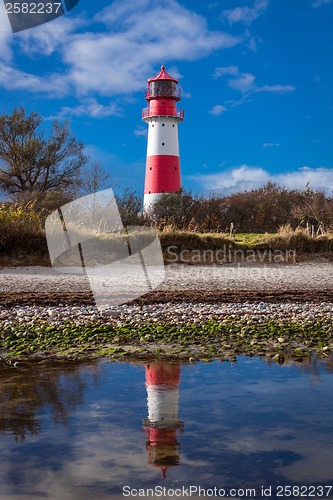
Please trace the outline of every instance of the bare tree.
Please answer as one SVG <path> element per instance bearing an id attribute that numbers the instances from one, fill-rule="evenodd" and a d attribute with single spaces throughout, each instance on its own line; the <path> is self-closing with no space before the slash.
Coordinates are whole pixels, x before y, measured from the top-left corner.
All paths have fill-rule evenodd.
<path id="1" fill-rule="evenodd" d="M 76 139 L 71 133 L 68 122 L 61 123 L 57 121 L 53 122 L 48 136 L 40 127 L 44 120 L 37 112 L 27 115 L 24 107 L 15 109 L 11 115 L 6 114 L 0 115 L 0 188 L 9 193 L 15 195 L 20 193 L 35 194 L 45 193 L 53 190 L 67 192 L 78 186 L 78 181 L 81 168 L 85 165 L 88 159 L 84 153 L 84 144 Z"/>
<path id="2" fill-rule="evenodd" d="M 150 222 L 149 218 L 142 211 L 142 195 L 136 191 L 134 191 L 129 188 L 125 188 L 121 194 L 116 194 L 116 198 L 117 204 L 123 224 L 125 227 L 129 225 L 142 225 L 146 223 L 149 224 Z"/>
<path id="3" fill-rule="evenodd" d="M 85 168 L 82 172 L 81 181 L 81 189 L 82 193 L 87 195 L 95 193 L 101 189 L 107 187 L 107 182 L 110 176 L 98 160 L 90 165 Z"/>

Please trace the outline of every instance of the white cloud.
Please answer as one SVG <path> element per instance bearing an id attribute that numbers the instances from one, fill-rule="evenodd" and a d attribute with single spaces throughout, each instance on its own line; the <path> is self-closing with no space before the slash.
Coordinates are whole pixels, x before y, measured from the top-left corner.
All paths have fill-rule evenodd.
<path id="1" fill-rule="evenodd" d="M 265 143 L 263 144 L 263 148 L 267 148 L 278 147 L 281 145 L 278 143 L 273 143 L 269 142 L 271 143 Z"/>
<path id="2" fill-rule="evenodd" d="M 225 76 L 231 77 L 227 81 L 227 85 L 234 90 L 239 91 L 242 95 L 240 100 L 229 100 L 224 103 L 228 106 L 222 111 L 226 111 L 228 108 L 239 106 L 250 100 L 249 98 L 252 94 L 261 93 L 287 94 L 296 90 L 296 88 L 292 85 L 283 85 L 279 84 L 258 86 L 256 83 L 256 77 L 250 73 L 240 73 L 238 66 L 228 66 L 224 67 L 216 67 L 212 76 L 216 79 Z"/>
<path id="3" fill-rule="evenodd" d="M 261 38 L 252 36 L 249 32 L 248 30 L 246 33 L 246 34 L 248 41 L 247 46 L 251 52 L 257 52 L 258 48 L 258 42 L 262 43 L 262 39 Z"/>
<path id="4" fill-rule="evenodd" d="M 292 92 L 296 89 L 293 85 L 283 85 L 279 84 L 271 85 L 258 86 L 255 82 L 256 78 L 253 74 L 249 73 L 240 73 L 238 66 L 228 66 L 226 67 L 219 67 L 215 68 L 213 75 L 214 78 L 218 78 L 222 76 L 231 76 L 227 83 L 229 87 L 242 93 L 250 95 L 252 93 L 268 92 L 273 93 L 280 94 Z"/>
<path id="5" fill-rule="evenodd" d="M 35 28 L 26 30 L 19 33 L 15 34 L 15 38 L 19 46 L 21 51 L 29 56 L 41 54 L 48 56 L 59 50 L 63 50 L 68 42 L 70 42 L 74 33 L 80 28 L 84 27 L 89 22 L 81 17 L 67 16 L 64 16 L 52 21 L 52 29 L 50 29 L 50 24 L 46 23 Z"/>
<path id="6" fill-rule="evenodd" d="M 213 107 L 210 112 L 213 116 L 219 116 L 227 110 L 227 108 L 225 106 L 218 104 L 214 106 Z"/>
<path id="7" fill-rule="evenodd" d="M 52 31 L 49 24 L 48 24 L 13 35 L 11 29 L 8 18 L 2 2 L 0 2 L 0 87 L 11 91 L 20 90 L 57 97 L 64 97 L 70 90 L 69 83 L 60 72 L 42 75 L 26 72 L 16 66 L 13 54 L 16 45 L 20 51 L 30 56 L 38 55 L 43 56 L 48 55 L 57 48 L 65 46 L 70 34 L 78 25 L 78 21 L 70 21 L 65 17 L 52 21 Z"/>
<path id="8" fill-rule="evenodd" d="M 280 184 L 290 188 L 303 189 L 308 182 L 312 189 L 322 190 L 328 194 L 332 194 L 333 186 L 333 169 L 319 167 L 321 168 L 312 168 L 307 166 L 303 166 L 297 170 L 275 175 L 273 180 Z"/>
<path id="9" fill-rule="evenodd" d="M 34 74 L 28 73 L 16 68 L 14 66 L 4 62 L 0 62 L 0 87 L 4 88 L 11 91 L 16 90 L 25 90 L 33 93 L 50 95 L 52 97 L 64 97 L 68 92 L 69 88 L 67 82 L 58 74 L 54 74 L 45 78 Z"/>
<path id="10" fill-rule="evenodd" d="M 214 78 L 218 78 L 222 76 L 227 75 L 238 76 L 239 74 L 239 70 L 237 66 L 228 66 L 224 67 L 216 67 L 213 76 Z"/>
<path id="11" fill-rule="evenodd" d="M 202 174 L 190 177 L 191 179 L 200 183 L 205 191 L 218 192 L 224 194 L 229 194 L 234 192 L 243 191 L 259 187 L 269 181 L 269 175 L 263 168 L 251 167 L 247 165 L 242 165 L 231 170 L 206 175 Z"/>
<path id="12" fill-rule="evenodd" d="M 13 90 L 20 89 L 56 97 L 71 95 L 82 97 L 123 95 L 135 92 L 144 88 L 147 76 L 153 75 L 161 63 L 172 61 L 190 61 L 202 58 L 217 50 L 232 47 L 242 42 L 242 38 L 230 35 L 222 31 L 213 31 L 209 29 L 205 18 L 182 6 L 175 0 L 157 0 L 153 3 L 148 0 L 117 0 L 89 20 L 73 16 L 52 21 L 52 31 L 47 24 L 19 34 L 13 39 L 19 50 L 31 57 L 38 58 L 53 55 L 58 58 L 52 73 L 27 74 L 13 65 L 1 69 L 0 86 Z M 99 117 L 104 112 L 109 113 L 113 110 L 95 110 L 91 106 L 87 113 L 92 116 L 95 111 Z M 72 113 L 85 114 L 88 110 L 81 106 L 72 109 Z M 102 24 L 100 31 L 95 30 L 97 22 Z M 65 109 L 62 113 L 70 113 L 70 109 Z M 174 67 L 174 73 L 177 78 L 178 71 Z"/>
<path id="13" fill-rule="evenodd" d="M 291 85 L 265 85 L 261 87 L 257 87 L 255 91 L 258 92 L 268 92 L 280 94 L 289 93 L 295 91 L 295 86 Z"/>
<path id="14" fill-rule="evenodd" d="M 333 1 L 333 0 L 318 0 L 314 1 L 311 5 L 313 8 L 317 8 L 323 5 L 327 5 L 332 3 Z"/>
<path id="15" fill-rule="evenodd" d="M 227 9 L 222 12 L 222 18 L 226 19 L 230 24 L 238 23 L 238 22 L 242 23 L 246 25 L 250 25 L 255 20 L 267 9 L 269 3 L 268 0 L 255 0 L 252 7 L 247 6 L 237 7 L 233 9 Z"/>
<path id="16" fill-rule="evenodd" d="M 333 169 L 325 168 L 313 168 L 305 166 L 293 171 L 285 172 L 276 174 L 272 174 L 260 167 L 254 167 L 245 164 L 227 171 L 222 171 L 214 174 L 190 176 L 189 178 L 200 183 L 204 190 L 210 192 L 214 191 L 225 195 L 246 190 L 256 189 L 262 187 L 269 181 L 274 182 L 289 189 L 305 189 L 308 182 L 312 189 L 322 190 L 331 196 L 333 188 Z"/>
<path id="17" fill-rule="evenodd" d="M 88 99 L 81 104 L 77 106 L 69 107 L 65 106 L 55 115 L 48 117 L 49 120 L 58 119 L 64 119 L 72 117 L 88 117 L 101 119 L 102 118 L 106 118 L 110 116 L 122 116 L 121 110 L 117 104 L 113 103 L 106 105 L 100 103 L 95 99 Z"/>
<path id="18" fill-rule="evenodd" d="M 228 86 L 235 90 L 237 90 L 243 93 L 253 92 L 257 90 L 254 83 L 256 78 L 255 77 L 255 76 L 249 73 L 241 73 L 236 77 L 228 81 Z"/>
<path id="19" fill-rule="evenodd" d="M 143 137 L 147 137 L 148 133 L 148 132 L 147 128 L 146 128 L 139 127 L 134 130 L 134 135 L 138 137 L 142 136 Z"/>
<path id="20" fill-rule="evenodd" d="M 240 39 L 219 31 L 208 31 L 206 19 L 182 7 L 174 0 L 158 1 L 153 4 L 147 0 L 141 0 L 137 3 L 125 0 L 113 3 L 96 16 L 96 20 L 103 22 L 113 30 L 98 34 L 88 34 L 78 35 L 66 49 L 65 61 L 70 67 L 69 78 L 79 94 L 86 94 L 90 92 L 97 92 L 104 95 L 120 94 L 140 90 L 144 85 L 147 75 L 155 73 L 157 64 L 174 60 L 194 60 L 206 56 L 214 50 L 230 47 L 240 43 Z"/>

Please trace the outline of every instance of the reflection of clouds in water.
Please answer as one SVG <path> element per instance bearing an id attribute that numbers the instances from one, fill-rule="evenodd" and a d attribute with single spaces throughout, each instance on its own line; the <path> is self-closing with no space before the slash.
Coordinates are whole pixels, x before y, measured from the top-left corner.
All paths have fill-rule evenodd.
<path id="1" fill-rule="evenodd" d="M 291 480 L 301 483 L 319 482 L 325 484 L 333 479 L 332 464 L 332 451 L 333 441 L 331 420 L 323 407 L 323 411 L 321 418 L 317 415 L 318 421 L 311 426 L 311 414 L 304 415 L 304 422 L 308 421 L 309 427 L 302 426 L 298 429 L 294 427 L 289 427 L 289 421 L 287 425 L 280 424 L 273 431 L 266 430 L 259 435 L 252 433 L 251 438 L 244 428 L 237 442 L 232 442 L 232 449 L 240 451 L 244 448 L 244 435 L 252 440 L 253 445 L 252 450 L 264 451 L 277 449 L 281 449 L 295 453 L 299 455 L 301 459 L 279 469 L 279 473 Z"/>
<path id="2" fill-rule="evenodd" d="M 113 425 L 107 422 L 99 426 L 97 421 L 96 428 L 85 429 L 84 421 L 90 420 L 92 423 L 97 414 L 83 413 L 78 417 L 77 425 L 83 429 L 74 439 L 69 436 L 63 434 L 60 430 L 52 435 L 52 441 L 45 440 L 42 435 L 28 440 L 29 456 L 28 462 L 24 463 L 17 462 L 15 458 L 16 452 L 15 447 L 9 448 L 1 446 L 1 454 L 5 466 L 1 468 L 1 476 L 5 477 L 8 481 L 16 475 L 19 467 L 19 476 L 15 483 L 15 490 L 17 486 L 25 495 L 30 491 L 35 495 L 33 499 L 42 494 L 48 495 L 52 491 L 50 498 L 64 499 L 85 498 L 84 490 L 89 488 L 91 497 L 91 488 L 95 487 L 97 491 L 110 490 L 119 490 L 120 485 L 138 480 L 145 472 L 147 476 L 145 441 L 144 436 L 140 430 L 140 420 L 138 420 L 138 430 L 131 430 L 126 427 L 122 430 L 117 425 Z M 4 498 L 9 498 L 11 488 L 2 479 L 0 490 L 4 494 Z M 42 456 L 41 451 L 42 446 L 49 458 Z M 155 475 L 153 470 L 151 476 Z"/>
<path id="3" fill-rule="evenodd" d="M 214 457 L 228 468 L 232 456 L 237 456 L 238 461 L 245 456 L 250 466 L 263 455 L 269 461 L 273 473 L 290 480 L 308 482 L 326 482 L 332 479 L 331 451 L 333 442 L 331 422 L 332 404 L 328 395 L 330 391 L 331 377 L 330 373 L 324 373 L 323 366 L 320 361 L 309 364 L 282 366 L 255 363 L 250 359 L 245 359 L 241 365 L 225 369 L 217 364 L 210 364 L 202 375 L 200 385 L 197 384 L 197 377 L 189 374 L 190 384 L 180 392 L 183 405 L 183 415 L 187 430 L 192 429 L 189 439 L 196 442 L 196 452 L 202 456 L 209 456 L 212 462 Z M 194 403 L 202 421 L 186 415 L 186 408 Z M 313 387 L 313 374 L 317 375 L 317 385 Z M 250 376 L 244 377 L 246 365 L 249 369 Z M 274 453 L 280 456 L 274 465 Z M 205 439 L 207 435 L 211 438 Z"/>
<path id="4" fill-rule="evenodd" d="M 22 498 L 27 499 L 30 490 L 34 499 L 43 494 L 48 498 L 59 500 L 67 499 L 91 500 L 93 491 L 93 498 L 100 499 L 109 498 L 110 492 L 115 499 L 121 491 L 122 485 L 129 485 L 133 488 L 138 487 L 148 487 L 154 484 L 162 484 L 160 471 L 147 465 L 147 453 L 145 447 L 146 436 L 141 430 L 141 422 L 138 418 L 136 429 L 129 429 L 125 424 L 122 428 L 107 422 L 99 423 L 97 410 L 79 413 L 77 425 L 82 430 L 75 440 L 63 435 L 60 430 L 54 434 L 53 438 L 56 447 L 65 451 L 58 456 L 50 441 L 48 446 L 41 435 L 31 439 L 37 446 L 44 445 L 50 454 L 56 453 L 52 460 L 41 460 L 39 456 L 34 456 L 34 448 L 33 443 L 29 443 L 30 450 L 28 467 L 21 469 L 19 485 L 23 493 Z M 14 446 L 2 455 L 7 465 L 6 470 L 1 467 L 1 475 L 8 478 L 15 474 L 17 463 L 10 465 L 15 452 Z M 183 458 L 183 462 L 192 467 L 197 465 L 209 467 L 209 461 L 197 461 Z M 10 489 L 3 489 L 6 499 L 10 499 Z M 95 429 L 89 428 L 88 421 L 97 423 Z M 188 475 L 180 476 L 180 480 L 187 481 Z"/>
<path id="5" fill-rule="evenodd" d="M 314 430 L 313 432 L 296 432 L 294 428 L 288 428 L 288 426 L 278 426 L 270 431 L 260 432 L 254 429 L 243 428 L 237 436 L 233 435 L 234 440 L 229 438 L 226 448 L 226 453 L 247 454 L 251 462 L 253 460 L 252 456 L 256 454 L 275 453 L 277 455 L 281 452 L 281 458 L 277 458 L 272 461 L 273 471 L 284 478 L 300 484 L 316 483 L 327 484 L 333 479 L 332 466 L 332 449 L 333 441 L 332 436 L 327 436 L 327 440 L 321 439 L 321 435 Z M 291 462 L 283 463 L 283 456 L 292 458 Z"/>
<path id="6" fill-rule="evenodd" d="M 314 389 L 310 384 L 311 372 L 301 374 L 297 367 L 269 366 L 255 359 L 242 359 L 233 368 L 228 364 L 216 363 L 182 367 L 179 416 L 185 421 L 185 434 L 179 434 L 181 465 L 168 471 L 166 481 L 162 482 L 160 471 L 147 464 L 146 435 L 142 430 L 141 420 L 147 413 L 143 371 L 138 372 L 137 367 L 115 364 L 99 365 L 98 374 L 81 369 L 85 386 L 83 403 L 76 408 L 72 408 L 66 426 L 53 425 L 50 413 L 41 411 L 38 415 L 42 431 L 38 436 L 28 436 L 23 443 L 15 444 L 11 436 L 0 436 L 0 451 L 2 458 L 0 473 L 0 500 L 35 499 L 42 495 L 51 500 L 74 500 L 122 498 L 121 489 L 124 484 L 135 488 L 152 487 L 160 483 L 168 487 L 197 484 L 207 487 L 226 485 L 257 485 L 264 481 L 293 481 L 306 484 L 317 482 L 326 483 L 332 479 L 331 452 L 333 442 L 331 428 L 332 401 L 330 397 L 331 385 L 331 373 L 322 370 L 320 382 Z M 11 495 L 12 491 L 24 493 L 20 496 Z"/>

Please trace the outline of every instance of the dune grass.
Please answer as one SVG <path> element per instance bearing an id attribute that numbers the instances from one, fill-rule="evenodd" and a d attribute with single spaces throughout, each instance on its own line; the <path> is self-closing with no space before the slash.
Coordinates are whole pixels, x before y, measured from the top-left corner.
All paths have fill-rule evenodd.
<path id="1" fill-rule="evenodd" d="M 174 245 L 179 248 L 200 249 L 213 249 L 222 248 L 226 245 L 230 245 L 235 248 L 245 249 L 263 249 L 267 248 L 285 250 L 293 250 L 306 253 L 329 252 L 333 251 L 333 232 L 331 232 L 312 238 L 305 229 L 299 228 L 294 229 L 289 226 L 282 226 L 277 233 L 266 233 L 262 234 L 248 233 L 238 233 L 232 239 L 228 233 L 200 233 L 189 231 L 183 231 L 168 227 L 164 228 L 160 233 L 161 242 L 163 248 L 170 245 Z"/>
<path id="2" fill-rule="evenodd" d="M 20 246 L 24 246 L 28 245 L 31 249 L 37 248 L 44 243 L 45 236 L 44 227 L 44 219 L 39 213 L 34 210 L 33 204 L 27 204 L 25 205 L 0 203 L 0 244 L 2 249 L 8 249 Z"/>
<path id="3" fill-rule="evenodd" d="M 305 229 L 299 228 L 294 229 L 289 226 L 282 226 L 276 234 L 237 233 L 233 239 L 226 233 L 202 233 L 192 230 L 179 230 L 169 225 L 159 231 L 161 244 L 164 253 L 172 246 L 177 253 L 185 249 L 191 251 L 197 250 L 201 251 L 208 250 L 231 249 L 264 251 L 268 249 L 285 251 L 292 250 L 300 254 L 306 254 L 316 256 L 321 253 L 333 255 L 333 236 L 332 232 L 312 238 Z M 37 211 L 32 203 L 23 205 L 17 204 L 0 203 L 0 265 L 50 265 L 48 254 L 44 228 L 45 216 Z"/>
<path id="4" fill-rule="evenodd" d="M 277 234 L 273 235 L 268 235 L 266 239 L 262 242 L 268 244 L 274 249 L 287 250 L 294 249 L 298 252 L 311 254 L 316 253 L 324 253 L 333 251 L 333 233 L 329 232 L 324 235 L 320 235 L 313 238 L 305 229 L 301 228 L 292 229 L 289 225 L 280 228 Z"/>

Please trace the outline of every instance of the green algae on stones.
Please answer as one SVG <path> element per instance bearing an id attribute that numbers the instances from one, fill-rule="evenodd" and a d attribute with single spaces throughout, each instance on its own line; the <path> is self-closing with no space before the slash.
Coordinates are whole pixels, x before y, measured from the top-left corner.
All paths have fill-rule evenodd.
<path id="1" fill-rule="evenodd" d="M 230 317 L 222 320 L 216 319 L 200 323 L 196 322 L 176 325 L 148 320 L 144 322 L 120 321 L 111 318 L 107 324 L 101 321 L 92 321 L 84 325 L 77 325 L 68 321 L 62 324 L 48 326 L 44 323 L 30 325 L 28 329 L 22 323 L 6 328 L 0 326 L 0 356 L 4 359 L 19 359 L 30 360 L 67 355 L 70 359 L 76 356 L 84 357 L 119 356 L 134 357 L 143 352 L 156 357 L 170 356 L 176 358 L 185 356 L 193 358 L 193 349 L 200 349 L 199 359 L 210 359 L 243 354 L 275 357 L 288 354 L 299 360 L 313 353 L 327 357 L 333 346 L 333 331 L 330 320 L 296 322 L 288 321 L 277 321 L 257 322 L 255 318 L 250 322 L 244 318 Z"/>

